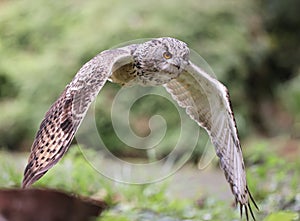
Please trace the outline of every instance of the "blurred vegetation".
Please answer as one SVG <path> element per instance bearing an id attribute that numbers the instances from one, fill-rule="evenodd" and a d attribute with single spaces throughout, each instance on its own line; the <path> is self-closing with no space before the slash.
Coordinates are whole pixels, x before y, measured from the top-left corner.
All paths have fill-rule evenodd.
<path id="1" fill-rule="evenodd" d="M 187 179 L 174 183 L 171 176 L 161 182 L 141 185 L 131 185 L 115 182 L 105 177 L 95 170 L 83 156 L 81 151 L 77 146 L 73 146 L 68 153 L 68 157 L 64 157 L 61 161 L 35 184 L 34 187 L 45 188 L 43 187 L 59 189 L 66 192 L 85 196 L 100 200 L 104 200 L 109 205 L 109 209 L 98 219 L 103 221 L 122 220 L 126 221 L 133 220 L 144 221 L 153 220 L 168 220 L 172 221 L 195 220 L 222 220 L 226 221 L 239 220 L 239 209 L 233 206 L 233 197 L 226 200 L 221 200 L 214 195 L 208 195 L 205 193 L 195 193 L 194 197 L 190 198 L 176 198 L 172 192 L 168 191 L 171 184 L 176 185 L 181 185 L 187 187 Z M 248 160 L 248 164 L 255 165 L 248 168 L 248 174 L 249 187 L 261 211 L 254 211 L 257 220 L 272 221 L 288 221 L 299 220 L 300 216 L 300 188 L 299 184 L 300 176 L 299 172 L 300 168 L 300 161 L 292 161 L 272 152 L 270 148 L 273 144 L 267 140 L 259 140 L 253 145 L 249 144 L 250 148 L 245 152 L 245 156 Z M 21 171 L 25 165 L 27 155 L 19 155 L 2 152 L 0 155 L 0 167 L 2 168 L 0 176 L 0 187 L 19 187 L 21 180 Z M 92 150 L 85 150 L 85 154 L 98 155 Z"/>
<path id="2" fill-rule="evenodd" d="M 291 134 L 295 137 L 299 137 L 300 100 L 299 73 L 299 32 L 300 17 L 298 12 L 299 4 L 297 0 L 279 1 L 258 0 L 254 1 L 211 1 L 199 2 L 194 0 L 180 1 L 163 0 L 158 2 L 140 1 L 125 2 L 120 0 L 106 2 L 94 1 L 68 1 L 54 2 L 46 0 L 36 1 L 25 0 L 9 1 L 0 2 L 0 103 L 1 107 L 0 124 L 0 146 L 10 150 L 29 149 L 39 123 L 47 110 L 82 65 L 98 53 L 115 45 L 132 39 L 166 36 L 176 37 L 186 42 L 210 64 L 218 78 L 226 84 L 230 90 L 241 136 L 257 133 L 263 135 Z M 97 116 L 98 127 L 100 131 L 108 131 L 102 139 L 118 153 L 124 144 L 118 142 L 112 130 L 110 119 L 110 111 L 105 108 L 119 88 L 117 85 L 107 84 L 97 105 L 101 116 Z M 158 99 L 151 102 L 152 109 L 158 110 L 163 102 Z M 170 121 L 169 130 L 174 131 L 179 123 Z M 147 110 L 143 120 L 149 119 L 154 113 Z M 161 113 L 171 113 L 169 106 L 162 108 Z M 141 107 L 138 111 L 149 109 Z"/>
<path id="3" fill-rule="evenodd" d="M 229 88 L 240 134 L 245 144 L 251 138 L 254 145 L 245 145 L 245 157 L 248 170 L 248 180 L 261 209 L 257 220 L 273 221 L 280 220 L 299 220 L 300 203 L 299 174 L 300 166 L 297 160 L 299 156 L 300 122 L 300 16 L 299 12 L 300 0 L 259 0 L 199 1 L 195 0 L 127 1 L 116 0 L 106 1 L 97 1 L 1 0 L 0 8 L 0 148 L 8 150 L 29 150 L 38 126 L 47 110 L 82 65 L 98 53 L 121 43 L 135 39 L 169 36 L 183 40 L 209 63 L 218 78 Z M 174 199 L 166 194 L 167 184 L 160 185 L 130 186 L 113 183 L 102 177 L 87 165 L 77 148 L 72 148 L 67 157 L 38 182 L 36 186 L 45 186 L 96 197 L 105 198 L 111 205 L 113 209 L 106 212 L 102 220 L 152 220 L 161 216 L 169 220 L 238 220 L 238 212 L 228 210 L 228 204 L 211 198 L 197 200 L 193 203 L 182 200 Z M 133 129 L 141 136 L 145 136 L 149 133 L 148 122 L 152 115 L 159 114 L 166 119 L 168 126 L 167 138 L 162 144 L 162 152 L 160 157 L 169 152 L 178 136 L 179 117 L 174 106 L 162 98 L 151 99 L 151 95 L 136 103 L 132 108 L 136 118 L 131 121 Z M 111 122 L 110 107 L 113 99 L 120 87 L 107 82 L 96 103 L 97 116 L 97 126 L 106 145 L 114 153 L 125 156 L 145 156 L 145 152 L 128 148 L 115 136 Z M 0 186 L 5 187 L 19 186 L 26 159 L 22 156 L 0 153 Z M 202 132 L 198 147 L 204 147 L 207 140 Z M 285 142 L 272 141 L 273 137 L 285 138 Z M 273 153 L 280 144 L 282 152 Z M 263 135 L 265 141 L 256 140 Z M 201 153 L 196 152 L 194 159 Z"/>

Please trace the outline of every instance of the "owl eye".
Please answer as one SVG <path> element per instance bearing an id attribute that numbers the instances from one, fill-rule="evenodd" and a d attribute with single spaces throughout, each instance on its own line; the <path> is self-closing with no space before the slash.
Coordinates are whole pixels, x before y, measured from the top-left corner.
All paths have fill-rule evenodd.
<path id="1" fill-rule="evenodd" d="M 167 51 L 163 53 L 163 57 L 166 59 L 168 59 L 172 58 L 172 54 L 169 52 Z"/>

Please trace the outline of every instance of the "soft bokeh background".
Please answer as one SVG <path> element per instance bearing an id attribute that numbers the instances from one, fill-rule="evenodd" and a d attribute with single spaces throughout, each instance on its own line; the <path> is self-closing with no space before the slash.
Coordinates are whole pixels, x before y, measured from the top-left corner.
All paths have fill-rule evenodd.
<path id="1" fill-rule="evenodd" d="M 219 1 L 215 0 L 207 1 L 188 0 L 132 1 L 113 0 L 109 1 L 62 1 L 32 0 L 17 1 L 0 0 L 0 146 L 3 151 L 0 156 L 3 165 L 1 186 L 6 187 L 19 185 L 26 158 L 20 152 L 28 152 L 39 124 L 44 114 L 82 65 L 98 53 L 121 43 L 135 39 L 168 36 L 174 37 L 184 41 L 204 58 L 213 69 L 217 77 L 229 88 L 248 167 L 250 185 L 254 195 L 263 206 L 262 217 L 280 210 L 299 212 L 300 196 L 298 184 L 300 177 L 299 172 L 300 142 L 300 27 L 299 1 L 291 0 Z M 100 114 L 97 118 L 97 125 L 100 131 L 104 131 L 103 139 L 108 147 L 116 154 L 123 157 L 145 157 L 144 153 L 124 147 L 123 143 L 116 138 L 111 123 L 109 110 L 101 109 L 100 105 L 104 106 L 109 105 L 119 86 L 108 83 L 101 94 L 102 98 L 98 105 Z M 169 122 L 170 135 L 178 127 L 168 114 L 175 108 L 160 99 L 150 99 L 133 109 L 139 116 L 138 120 L 133 121 L 133 127 L 140 128 L 145 125 L 143 136 L 149 132 L 147 121 L 159 109 Z M 201 155 L 202 147 L 198 147 L 192 159 L 195 163 Z M 167 141 L 161 154 L 166 154 L 173 148 Z M 65 186 L 53 178 L 51 182 L 59 187 Z M 80 193 L 82 188 L 69 188 Z M 69 153 L 70 158 L 78 155 Z M 149 202 L 148 206 L 157 212 Z M 171 136 L 167 140 L 177 139 Z M 20 164 L 14 164 L 17 158 Z M 124 202 L 123 198 L 117 202 Z"/>

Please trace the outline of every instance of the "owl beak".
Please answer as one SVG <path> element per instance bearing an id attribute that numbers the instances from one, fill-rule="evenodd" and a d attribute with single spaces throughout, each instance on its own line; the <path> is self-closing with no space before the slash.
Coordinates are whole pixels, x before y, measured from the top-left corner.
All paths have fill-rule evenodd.
<path id="1" fill-rule="evenodd" d="M 182 66 L 182 64 L 181 59 L 177 58 L 175 58 L 174 60 L 173 58 L 172 65 L 178 69 L 179 70 Z"/>

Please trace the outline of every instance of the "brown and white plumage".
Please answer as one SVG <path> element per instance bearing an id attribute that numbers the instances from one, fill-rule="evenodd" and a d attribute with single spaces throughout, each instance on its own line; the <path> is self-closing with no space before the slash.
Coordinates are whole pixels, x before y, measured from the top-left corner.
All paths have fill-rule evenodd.
<path id="1" fill-rule="evenodd" d="M 82 67 L 58 99 L 50 108 L 41 124 L 32 147 L 31 152 L 25 172 L 22 187 L 28 187 L 46 173 L 66 152 L 88 108 L 105 83 L 109 79 L 114 82 L 124 85 L 140 84 L 145 85 L 163 85 L 181 107 L 185 107 L 189 116 L 208 132 L 215 147 L 217 155 L 220 159 L 221 167 L 235 197 L 236 202 L 240 204 L 241 212 L 244 206 L 247 219 L 248 221 L 248 209 L 254 219 L 250 204 L 250 200 L 255 204 L 248 189 L 241 147 L 227 89 L 220 82 L 213 78 L 189 60 L 189 49 L 185 43 L 173 38 L 159 38 L 140 44 L 135 44 L 120 48 L 105 51 L 99 54 Z"/>
<path id="2" fill-rule="evenodd" d="M 90 105 L 109 77 L 113 69 L 117 69 L 119 65 L 122 66 L 122 62 L 131 62 L 131 47 L 124 48 L 107 51 L 102 52 L 84 65 L 75 76 L 71 83 L 67 85 L 65 89 L 58 99 L 50 108 L 45 115 L 38 131 L 31 149 L 31 153 L 24 174 L 22 186 L 27 187 L 44 175 L 51 167 L 55 165 L 60 158 L 64 155 L 71 143 L 78 128 Z"/>
<path id="3" fill-rule="evenodd" d="M 186 70 L 177 78 L 164 85 L 168 91 L 181 107 L 185 108 L 188 115 L 207 131 L 215 148 L 217 155 L 220 159 L 220 164 L 225 174 L 227 180 L 235 197 L 236 202 L 240 204 L 241 213 L 244 206 L 247 219 L 248 221 L 248 209 L 254 219 L 250 203 L 250 198 L 257 209 L 257 206 L 254 201 L 248 188 L 246 179 L 245 170 L 240 142 L 238 136 L 234 115 L 232 111 L 228 90 L 225 86 L 192 63 L 186 67 Z"/>

